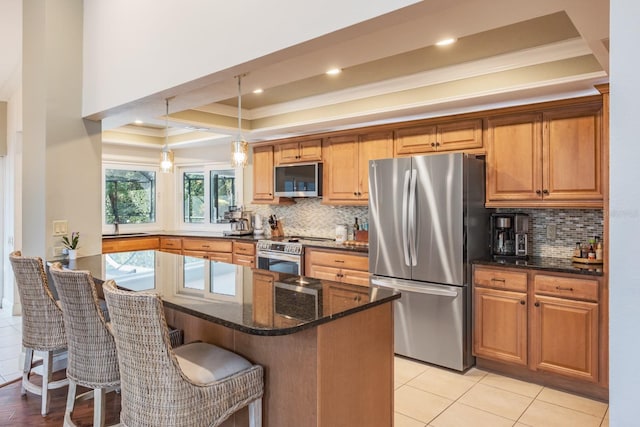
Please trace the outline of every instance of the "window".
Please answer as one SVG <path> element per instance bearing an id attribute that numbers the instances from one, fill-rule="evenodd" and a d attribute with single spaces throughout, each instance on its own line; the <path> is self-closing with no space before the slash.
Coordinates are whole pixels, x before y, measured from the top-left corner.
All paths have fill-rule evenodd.
<path id="1" fill-rule="evenodd" d="M 105 169 L 105 196 L 104 200 L 105 206 L 105 224 L 144 224 L 156 222 L 156 171 L 144 170 Z"/>
<path id="2" fill-rule="evenodd" d="M 225 213 L 229 211 L 231 206 L 235 206 L 238 199 L 236 178 L 234 169 L 218 169 L 207 167 L 200 169 L 183 169 L 182 174 L 182 187 L 183 191 L 182 216 L 185 224 L 217 223 L 224 219 Z"/>

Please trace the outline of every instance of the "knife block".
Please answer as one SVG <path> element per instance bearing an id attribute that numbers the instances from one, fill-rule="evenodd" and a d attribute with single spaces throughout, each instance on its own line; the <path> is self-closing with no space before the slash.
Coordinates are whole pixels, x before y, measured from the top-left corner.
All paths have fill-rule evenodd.
<path id="1" fill-rule="evenodd" d="M 281 220 L 277 220 L 275 226 L 272 225 L 271 232 L 271 236 L 274 237 L 284 237 L 282 222 Z"/>

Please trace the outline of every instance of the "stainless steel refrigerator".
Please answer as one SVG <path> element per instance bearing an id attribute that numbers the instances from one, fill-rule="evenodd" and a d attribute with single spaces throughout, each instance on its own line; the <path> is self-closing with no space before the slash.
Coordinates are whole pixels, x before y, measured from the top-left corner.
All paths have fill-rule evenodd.
<path id="1" fill-rule="evenodd" d="M 434 364 L 462 371 L 474 364 L 471 349 L 471 261 L 489 255 L 489 210 L 484 208 L 484 160 L 478 157 L 456 153 L 369 161 L 369 261 L 373 287 L 391 287 L 400 290 L 403 296 L 395 302 L 395 353 Z"/>

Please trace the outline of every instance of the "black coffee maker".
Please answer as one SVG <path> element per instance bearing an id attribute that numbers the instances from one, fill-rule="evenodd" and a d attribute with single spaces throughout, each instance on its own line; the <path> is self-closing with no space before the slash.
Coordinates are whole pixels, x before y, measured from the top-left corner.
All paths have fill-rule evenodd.
<path id="1" fill-rule="evenodd" d="M 523 213 L 492 213 L 491 218 L 492 253 L 493 259 L 528 259 L 528 249 L 527 238 L 529 216 Z"/>

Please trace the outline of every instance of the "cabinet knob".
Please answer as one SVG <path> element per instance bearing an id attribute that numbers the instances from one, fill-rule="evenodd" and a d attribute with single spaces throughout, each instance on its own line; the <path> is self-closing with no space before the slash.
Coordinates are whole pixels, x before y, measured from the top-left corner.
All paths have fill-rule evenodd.
<path id="1" fill-rule="evenodd" d="M 436 142 L 436 147 L 439 147 L 441 144 L 438 142 Z"/>
<path id="2" fill-rule="evenodd" d="M 435 147 L 436 145 L 435 141 L 434 143 L 433 141 L 431 144 L 432 147 Z"/>
<path id="3" fill-rule="evenodd" d="M 544 195 L 549 195 L 549 191 L 546 189 L 544 189 L 543 192 Z"/>
<path id="4" fill-rule="evenodd" d="M 536 301 L 535 304 L 534 302 L 535 307 L 539 307 L 540 305 L 540 303 Z"/>
<path id="5" fill-rule="evenodd" d="M 353 192 L 353 195 L 356 196 L 357 196 L 357 192 Z"/>
<path id="6" fill-rule="evenodd" d="M 525 301 L 523 300 L 521 300 L 520 303 L 521 305 L 525 305 Z"/>
<path id="7" fill-rule="evenodd" d="M 541 190 L 536 190 L 536 194 L 539 195 L 541 195 L 542 191 L 541 193 Z"/>

